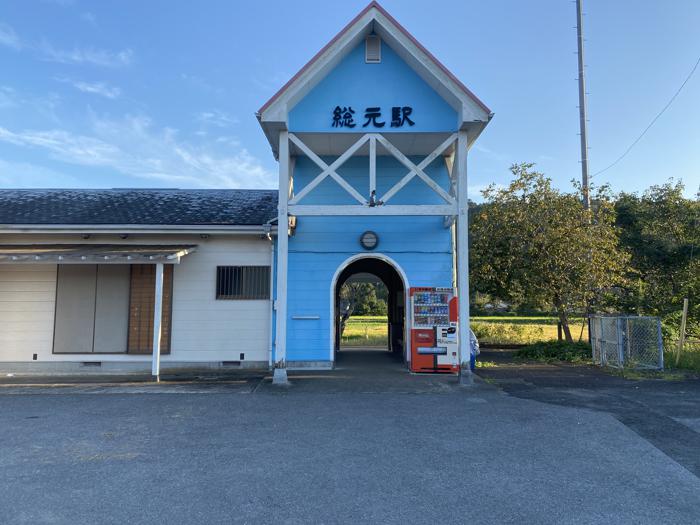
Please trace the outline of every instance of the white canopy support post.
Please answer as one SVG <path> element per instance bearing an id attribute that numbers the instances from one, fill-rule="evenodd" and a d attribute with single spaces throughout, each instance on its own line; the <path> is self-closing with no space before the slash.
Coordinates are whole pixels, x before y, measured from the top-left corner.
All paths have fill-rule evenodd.
<path id="1" fill-rule="evenodd" d="M 276 324 L 276 335 L 275 354 L 273 362 L 273 384 L 284 385 L 288 384 L 286 358 L 287 285 L 288 263 L 288 196 L 284 191 L 280 191 L 278 205 L 277 268 Z M 290 173 L 289 136 L 287 131 L 281 131 L 279 137 L 279 188 L 285 188 L 289 183 Z"/>
<path id="2" fill-rule="evenodd" d="M 369 193 L 370 197 L 377 194 L 376 193 L 376 138 L 373 134 L 370 138 L 369 147 Z"/>
<path id="3" fill-rule="evenodd" d="M 162 313 L 163 293 L 164 267 L 163 263 L 156 263 L 155 284 L 154 317 L 153 322 L 153 337 L 152 360 L 152 376 L 159 382 L 160 370 L 160 351 L 162 331 Z"/>
<path id="4" fill-rule="evenodd" d="M 458 207 L 456 241 L 457 249 L 457 274 L 459 327 L 458 325 L 460 367 L 459 372 L 459 383 L 466 386 L 473 385 L 473 379 L 470 360 L 471 356 L 470 331 L 469 279 L 468 258 L 468 207 L 467 184 L 467 153 L 468 149 L 467 132 L 460 130 L 457 140 L 453 170 L 457 186 L 457 199 Z"/>

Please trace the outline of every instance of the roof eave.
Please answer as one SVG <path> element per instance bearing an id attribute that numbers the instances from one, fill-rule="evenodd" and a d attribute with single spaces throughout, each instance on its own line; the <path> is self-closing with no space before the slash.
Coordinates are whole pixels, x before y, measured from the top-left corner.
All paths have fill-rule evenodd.
<path id="1" fill-rule="evenodd" d="M 493 112 L 435 57 L 386 11 L 374 0 L 336 35 L 255 113 L 277 158 L 277 133 L 287 127 L 286 116 L 290 108 L 288 102 L 296 103 L 300 92 L 307 93 L 324 77 L 329 65 L 342 59 L 352 46 L 372 26 L 391 46 L 406 50 L 411 56 L 411 65 L 423 78 L 432 75 L 437 83 L 443 86 L 453 99 L 452 104 L 458 99 L 463 103 L 458 108 L 463 126 L 475 122 L 483 122 L 482 130 L 491 119 Z M 379 22 L 376 26 L 372 22 Z"/>
<path id="2" fill-rule="evenodd" d="M 43 234 L 56 234 L 65 233 L 69 234 L 84 233 L 97 234 L 101 233 L 108 234 L 129 234 L 133 233 L 150 234 L 198 234 L 209 233 L 251 235 L 269 233 L 271 229 L 276 232 L 276 227 L 268 224 L 258 225 L 154 225 L 114 224 L 0 224 L 0 234 L 20 233 Z"/>

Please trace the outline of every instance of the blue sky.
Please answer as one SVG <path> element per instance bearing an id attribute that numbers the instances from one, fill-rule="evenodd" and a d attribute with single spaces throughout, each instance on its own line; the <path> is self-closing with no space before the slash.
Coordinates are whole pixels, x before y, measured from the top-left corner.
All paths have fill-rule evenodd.
<path id="1" fill-rule="evenodd" d="M 277 166 L 253 114 L 275 91 L 367 4 L 366 0 L 333 2 L 311 0 L 247 2 L 225 0 L 194 2 L 153 1 L 5 0 L 0 11 L 0 187 L 275 187 Z M 570 189 L 570 179 L 579 177 L 575 7 L 569 0 L 458 0 L 383 0 L 382 5 L 486 103 L 497 114 L 470 154 L 470 184 L 472 196 L 489 183 L 507 184 L 511 162 L 533 161 L 563 189 Z M 649 0 L 587 0 L 585 20 L 592 174 L 616 160 L 671 97 L 700 55 L 700 3 L 696 0 L 653 1 Z M 685 181 L 689 197 L 700 187 L 700 71 L 624 161 L 592 181 L 610 183 L 615 190 L 638 191 L 672 177 Z"/>

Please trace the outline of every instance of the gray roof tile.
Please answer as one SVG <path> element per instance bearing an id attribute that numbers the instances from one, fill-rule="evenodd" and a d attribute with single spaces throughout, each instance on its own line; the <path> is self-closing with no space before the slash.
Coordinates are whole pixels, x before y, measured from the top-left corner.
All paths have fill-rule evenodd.
<path id="1" fill-rule="evenodd" d="M 113 224 L 142 225 L 261 225 L 277 216 L 277 190 L 191 190 L 169 189 L 123 189 L 101 190 L 38 189 L 34 190 L 0 190 L 0 225 L 45 225 L 54 224 L 77 225 L 108 225 Z"/>

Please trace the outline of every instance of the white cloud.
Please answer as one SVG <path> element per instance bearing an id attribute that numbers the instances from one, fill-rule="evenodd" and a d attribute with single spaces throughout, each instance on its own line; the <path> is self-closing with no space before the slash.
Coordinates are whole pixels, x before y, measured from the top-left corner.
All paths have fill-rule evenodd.
<path id="1" fill-rule="evenodd" d="M 51 158 L 76 165 L 105 167 L 129 176 L 158 180 L 181 186 L 242 188 L 249 187 L 274 187 L 275 177 L 254 157 L 243 147 L 229 148 L 223 154 L 211 145 L 196 146 L 178 138 L 176 131 L 168 128 L 156 128 L 148 118 L 127 116 L 118 120 L 101 119 L 93 116 L 91 135 L 78 135 L 59 129 L 39 131 L 28 130 L 17 132 L 0 127 L 0 141 L 23 147 L 43 149 Z"/>
<path id="2" fill-rule="evenodd" d="M 210 125 L 218 127 L 227 127 L 231 125 L 239 123 L 239 119 L 235 117 L 231 117 L 224 112 L 219 110 L 214 110 L 210 111 L 201 112 L 195 115 L 196 120 L 205 125 Z"/>
<path id="3" fill-rule="evenodd" d="M 118 153 L 118 148 L 92 137 L 75 135 L 63 130 L 33 131 L 13 132 L 5 128 L 0 127 L 0 141 L 20 146 L 38 147 L 49 151 L 52 157 L 58 160 L 77 164 L 94 166 L 107 165 Z"/>
<path id="4" fill-rule="evenodd" d="M 184 81 L 196 88 L 202 91 L 219 95 L 223 94 L 224 90 L 221 88 L 213 85 L 208 82 L 203 78 L 198 76 L 185 73 L 181 73 L 180 77 Z"/>
<path id="5" fill-rule="evenodd" d="M 8 47 L 18 51 L 25 47 L 37 53 L 44 60 L 65 64 L 79 65 L 83 64 L 107 67 L 121 67 L 130 65 L 133 60 L 133 51 L 129 49 L 115 51 L 86 47 L 88 48 L 58 49 L 46 40 L 38 44 L 22 42 L 12 27 L 7 24 L 0 22 L 0 46 Z"/>
<path id="6" fill-rule="evenodd" d="M 17 50 L 21 49 L 22 44 L 18 36 L 12 27 L 4 23 L 0 23 L 0 45 L 1 45 Z"/>
<path id="7" fill-rule="evenodd" d="M 78 65 L 83 64 L 107 67 L 119 67 L 131 65 L 133 58 L 133 52 L 129 49 L 118 51 L 113 51 L 91 48 L 74 48 L 71 50 L 64 50 L 56 48 L 47 41 L 43 41 L 38 48 L 44 60 L 65 64 L 69 64 Z"/>
<path id="8" fill-rule="evenodd" d="M 56 77 L 55 80 L 66 83 L 71 85 L 80 91 L 85 93 L 96 94 L 111 99 L 118 98 L 121 94 L 120 88 L 112 86 L 102 82 L 87 82 L 60 77 Z"/>

